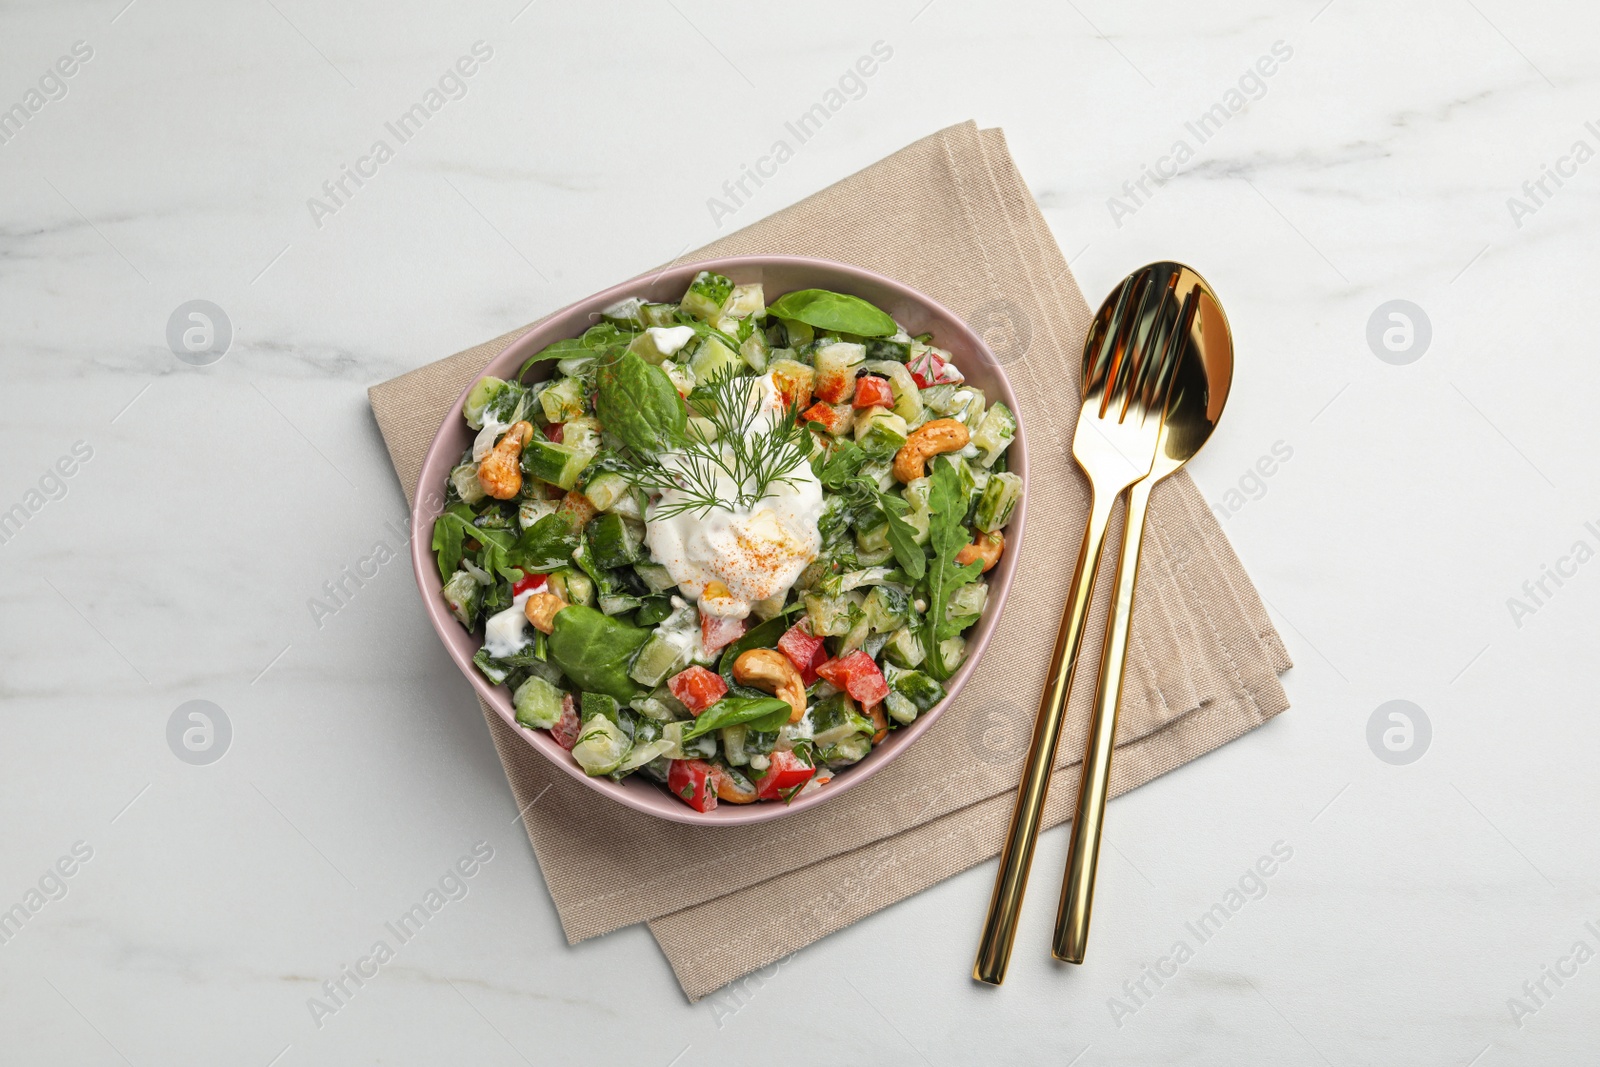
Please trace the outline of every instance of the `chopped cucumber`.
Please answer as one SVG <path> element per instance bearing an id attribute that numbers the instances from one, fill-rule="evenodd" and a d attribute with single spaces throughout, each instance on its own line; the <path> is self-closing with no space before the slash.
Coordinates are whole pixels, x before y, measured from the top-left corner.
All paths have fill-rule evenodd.
<path id="1" fill-rule="evenodd" d="M 560 689 L 549 681 L 539 676 L 530 676 L 516 690 L 513 695 L 516 721 L 525 727 L 547 729 L 554 726 L 561 717 L 564 695 Z"/>
<path id="2" fill-rule="evenodd" d="M 748 365 L 759 374 L 766 371 L 770 356 L 769 349 L 764 336 L 760 331 L 754 331 L 740 344 L 740 354 Z"/>
<path id="3" fill-rule="evenodd" d="M 576 378 L 564 377 L 549 385 L 538 394 L 538 399 L 547 421 L 552 423 L 565 422 L 570 419 L 580 417 L 584 412 L 584 399 L 582 383 Z"/>
<path id="4" fill-rule="evenodd" d="M 945 691 L 943 686 L 924 672 L 912 669 L 902 669 L 890 664 L 885 671 L 885 678 L 893 691 L 911 702 L 919 712 L 928 711 L 944 699 Z"/>
<path id="5" fill-rule="evenodd" d="M 579 714 L 582 721 L 586 723 L 594 716 L 599 715 L 609 720 L 621 724 L 619 701 L 608 695 L 589 692 L 582 692 L 579 699 L 580 705 Z"/>
<path id="6" fill-rule="evenodd" d="M 597 509 L 603 512 L 611 510 L 614 504 L 630 491 L 631 483 L 619 473 L 609 471 L 593 476 L 583 490 L 584 494 Z"/>
<path id="7" fill-rule="evenodd" d="M 700 320 L 708 323 L 717 316 L 733 290 L 733 284 L 728 278 L 708 271 L 701 271 L 694 279 L 680 302 L 681 310 Z"/>
<path id="8" fill-rule="evenodd" d="M 888 716 L 902 725 L 907 725 L 914 721 L 920 712 L 914 703 L 900 693 L 892 691 L 885 697 L 885 706 Z"/>
<path id="9" fill-rule="evenodd" d="M 612 593 L 603 593 L 597 597 L 597 605 L 603 613 L 609 616 L 621 615 L 634 610 L 640 606 L 642 602 L 640 598 L 628 594 Z"/>
<path id="10" fill-rule="evenodd" d="M 909 616 L 910 598 L 902 588 L 891 585 L 875 585 L 869 591 L 863 606 L 864 615 L 874 633 L 893 633 L 905 624 Z M 987 588 L 981 583 L 969 583 L 964 589 L 975 585 L 980 588 Z"/>
<path id="11" fill-rule="evenodd" d="M 621 325 L 639 326 L 643 324 L 642 315 L 644 304 L 638 297 L 630 297 L 609 306 L 601 311 L 601 316 L 603 320 Z"/>
<path id="12" fill-rule="evenodd" d="M 709 381 L 715 376 L 738 372 L 744 365 L 744 359 L 716 337 L 709 337 L 698 348 L 691 359 L 689 365 L 697 382 Z"/>
<path id="13" fill-rule="evenodd" d="M 858 413 L 854 432 L 856 442 L 870 455 L 887 455 L 898 451 L 906 442 L 908 433 L 906 419 L 883 407 L 873 407 Z"/>
<path id="14" fill-rule="evenodd" d="M 658 365 L 671 358 L 694 338 L 695 332 L 693 327 L 684 325 L 661 327 L 651 327 L 634 339 L 628 346 L 628 351 L 640 356 L 647 363 Z"/>
<path id="15" fill-rule="evenodd" d="M 465 626 L 471 627 L 476 617 L 481 600 L 482 587 L 476 578 L 467 570 L 457 570 L 443 586 L 442 595 L 457 619 Z"/>
<path id="16" fill-rule="evenodd" d="M 656 632 L 646 641 L 637 654 L 629 670 L 630 676 L 642 685 L 653 686 L 660 685 L 668 675 L 672 674 L 686 664 L 683 644 Z"/>
<path id="17" fill-rule="evenodd" d="M 995 403 L 988 411 L 970 441 L 979 449 L 981 463 L 986 467 L 991 467 L 1014 439 L 1016 428 L 1015 417 L 1004 403 Z"/>
<path id="18" fill-rule="evenodd" d="M 571 752 L 573 757 L 589 776 L 606 775 L 619 767 L 627 753 L 631 743 L 617 723 L 601 714 L 585 720 L 581 728 L 579 737 Z"/>
<path id="19" fill-rule="evenodd" d="M 661 593 L 676 587 L 676 583 L 668 569 L 664 566 L 653 562 L 642 561 L 634 563 L 635 571 L 653 593 Z"/>
<path id="20" fill-rule="evenodd" d="M 1022 478 L 1010 471 L 992 474 L 977 505 L 975 523 L 978 529 L 985 532 L 993 532 L 1005 526 L 1009 521 L 1022 492 Z"/>
<path id="21" fill-rule="evenodd" d="M 608 513 L 598 516 L 588 523 L 585 533 L 592 557 L 597 566 L 608 569 L 630 565 L 639 560 L 643 534 L 637 531 L 634 525 L 619 515 Z"/>
<path id="22" fill-rule="evenodd" d="M 640 309 L 640 319 L 643 325 L 648 326 L 668 327 L 677 324 L 678 308 L 676 304 L 666 303 L 644 303 Z"/>
<path id="23" fill-rule="evenodd" d="M 825 763 L 831 766 L 841 766 L 855 763 L 866 757 L 871 751 L 871 739 L 869 734 L 853 734 L 819 752 L 819 758 Z"/>
<path id="24" fill-rule="evenodd" d="M 804 598 L 807 614 L 810 619 L 812 633 L 817 636 L 841 636 L 847 634 L 853 624 L 852 615 L 856 605 L 846 596 L 831 597 L 816 595 L 809 595 Z"/>
<path id="25" fill-rule="evenodd" d="M 918 667 L 925 659 L 925 652 L 920 635 L 912 628 L 903 626 L 891 635 L 883 650 L 884 658 L 890 663 L 908 669 Z"/>
<path id="26" fill-rule="evenodd" d="M 746 724 L 733 725 L 720 729 L 720 737 L 724 754 L 729 764 L 736 766 L 743 766 L 749 764 L 749 757 L 744 748 L 744 743 L 748 730 Z"/>
<path id="27" fill-rule="evenodd" d="M 483 414 L 489 403 L 505 388 L 508 383 L 496 377 L 486 376 L 477 381 L 468 393 L 463 405 L 463 416 L 470 427 L 476 430 L 483 427 Z"/>
<path id="28" fill-rule="evenodd" d="M 463 502 L 473 506 L 481 501 L 488 495 L 479 481 L 476 464 L 468 462 L 455 467 L 450 473 L 450 480 Z"/>
<path id="29" fill-rule="evenodd" d="M 585 416 L 569 420 L 564 424 L 561 443 L 567 448 L 580 452 L 597 452 L 601 446 L 601 427 L 598 419 L 592 416 Z"/>
<path id="30" fill-rule="evenodd" d="M 837 692 L 820 700 L 808 710 L 807 715 L 811 724 L 813 741 L 819 748 L 828 747 L 853 734 L 864 733 L 869 737 L 876 731 L 873 723 L 858 712 L 855 702 L 846 693 Z"/>
<path id="31" fill-rule="evenodd" d="M 818 397 L 831 404 L 842 402 L 853 397 L 855 386 L 855 371 L 866 358 L 865 349 L 862 345 L 848 342 L 837 342 L 819 349 L 815 355 L 816 378 L 814 390 Z"/>
<path id="32" fill-rule="evenodd" d="M 564 490 L 571 490 L 575 487 L 582 472 L 588 465 L 595 453 L 591 451 L 581 451 L 563 443 L 556 443 L 536 437 L 524 447 L 521 462 L 522 473 L 557 486 Z"/>

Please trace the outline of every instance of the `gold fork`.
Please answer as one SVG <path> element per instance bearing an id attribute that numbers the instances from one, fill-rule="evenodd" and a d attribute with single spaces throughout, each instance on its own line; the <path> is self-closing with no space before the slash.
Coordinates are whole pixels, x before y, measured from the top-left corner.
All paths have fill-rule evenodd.
<path id="1" fill-rule="evenodd" d="M 1177 332 L 1162 326 L 1183 314 L 1173 293 L 1179 272 L 1158 263 L 1131 274 L 1101 308 L 1085 342 L 1081 386 L 1082 405 L 1073 443 L 1073 455 L 1091 483 L 1090 511 L 1053 657 L 1049 679 L 1038 713 L 973 972 L 976 980 L 998 986 L 1004 979 L 1032 859 L 1107 528 L 1115 500 L 1127 487 L 1148 475 L 1155 459 L 1158 435 L 1180 345 L 1172 344 Z"/>

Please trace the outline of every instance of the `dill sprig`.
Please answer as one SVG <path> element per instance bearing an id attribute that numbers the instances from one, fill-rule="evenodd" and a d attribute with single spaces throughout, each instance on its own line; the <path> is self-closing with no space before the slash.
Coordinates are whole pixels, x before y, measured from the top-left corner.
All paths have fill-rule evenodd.
<path id="1" fill-rule="evenodd" d="M 678 491 L 678 499 L 669 504 L 658 502 L 652 516 L 660 519 L 687 512 L 706 514 L 718 507 L 734 510 L 746 510 L 768 495 L 777 484 L 795 484 L 795 472 L 810 460 L 811 431 L 799 421 L 797 406 L 786 405 L 767 428 L 753 426 L 758 413 L 755 377 L 738 375 L 731 366 L 695 388 L 687 400 L 691 413 L 709 421 L 714 429 L 714 440 L 703 440 L 693 422 L 664 456 L 642 456 L 632 474 L 637 484 L 652 492 Z M 731 500 L 723 495 L 723 479 L 735 487 Z"/>

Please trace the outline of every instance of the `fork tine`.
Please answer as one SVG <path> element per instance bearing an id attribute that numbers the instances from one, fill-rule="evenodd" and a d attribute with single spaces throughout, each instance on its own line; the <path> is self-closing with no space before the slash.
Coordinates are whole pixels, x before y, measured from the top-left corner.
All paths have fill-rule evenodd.
<path id="1" fill-rule="evenodd" d="M 1137 404 L 1146 418 L 1153 410 L 1159 411 L 1159 404 L 1153 402 L 1152 391 L 1159 383 L 1167 336 L 1166 326 L 1175 313 L 1176 300 L 1174 294 L 1178 278 L 1176 271 L 1164 268 L 1159 273 L 1160 296 L 1147 321 L 1141 323 L 1135 354 L 1135 376 L 1131 383 L 1124 401 L 1124 411 Z"/>
<path id="2" fill-rule="evenodd" d="M 1125 278 L 1117 290 L 1115 307 L 1109 320 L 1103 323 L 1097 317 L 1096 324 L 1103 331 L 1098 339 L 1085 348 L 1086 356 L 1081 383 L 1081 392 L 1083 400 L 1104 391 L 1109 371 L 1113 364 L 1117 346 L 1117 338 L 1126 319 L 1127 308 L 1140 275 L 1134 274 Z"/>
<path id="3" fill-rule="evenodd" d="M 1140 362 L 1143 332 L 1142 325 L 1150 312 L 1152 295 L 1159 301 L 1155 272 L 1145 271 L 1138 275 L 1137 289 L 1139 294 L 1137 309 L 1133 314 L 1125 316 L 1116 333 L 1117 342 L 1113 358 L 1114 362 L 1108 371 L 1108 382 L 1101 399 L 1100 417 L 1104 418 L 1114 402 L 1118 407 L 1116 415 L 1118 422 L 1125 416 L 1129 397 L 1129 387 Z"/>
<path id="4" fill-rule="evenodd" d="M 1199 286 L 1192 286 L 1186 294 L 1178 311 L 1173 330 L 1163 347 L 1159 362 L 1160 368 L 1149 403 L 1153 409 L 1165 412 L 1176 394 L 1174 390 L 1179 368 L 1190 343 L 1190 333 L 1198 302 Z"/>

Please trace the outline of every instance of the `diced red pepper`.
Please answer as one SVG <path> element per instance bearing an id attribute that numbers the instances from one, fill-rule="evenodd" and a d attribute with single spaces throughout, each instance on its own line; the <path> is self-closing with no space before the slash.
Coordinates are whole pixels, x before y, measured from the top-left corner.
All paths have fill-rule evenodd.
<path id="1" fill-rule="evenodd" d="M 668 772 L 668 789 L 679 799 L 698 812 L 708 812 L 716 808 L 718 801 L 714 777 L 715 769 L 712 765 L 701 760 L 671 760 Z"/>
<path id="2" fill-rule="evenodd" d="M 747 628 L 746 620 L 725 618 L 702 612 L 701 618 L 702 634 L 702 643 L 708 655 L 714 656 L 722 649 L 743 635 Z"/>
<path id="3" fill-rule="evenodd" d="M 889 692 L 889 687 L 877 665 L 865 651 L 859 650 L 845 657 L 828 661 L 817 668 L 817 673 L 832 684 L 848 692 L 850 696 L 863 705 L 878 703 L 884 700 Z"/>
<path id="4" fill-rule="evenodd" d="M 556 443 L 562 443 L 564 435 L 564 429 L 565 423 L 550 423 L 545 429 L 545 434 L 550 441 Z"/>
<path id="5" fill-rule="evenodd" d="M 529 591 L 536 592 L 542 591 L 547 583 L 547 576 L 543 574 L 526 574 L 523 578 L 513 584 L 512 588 L 514 597 Z"/>
<path id="6" fill-rule="evenodd" d="M 815 422 L 821 424 L 827 432 L 833 433 L 841 423 L 843 416 L 829 404 L 820 401 L 804 411 L 800 417 L 802 422 Z"/>
<path id="7" fill-rule="evenodd" d="M 824 646 L 824 639 L 810 634 L 806 620 L 802 619 L 787 631 L 777 642 L 777 648 L 786 655 L 802 676 L 802 683 L 808 687 L 819 678 L 816 667 L 828 661 L 829 657 Z"/>
<path id="8" fill-rule="evenodd" d="M 887 379 L 873 375 L 865 375 L 857 378 L 853 405 L 857 410 L 875 406 L 892 407 L 894 398 L 892 389 Z"/>
<path id="9" fill-rule="evenodd" d="M 762 800 L 776 800 L 783 799 L 812 778 L 817 771 L 788 750 L 778 750 L 771 753 L 769 766 L 764 775 L 756 780 L 758 795 Z"/>
<path id="10" fill-rule="evenodd" d="M 581 723 L 574 698 L 570 693 L 564 695 L 561 716 L 549 732 L 561 747 L 569 751 L 574 747 L 581 733 Z"/>
<path id="11" fill-rule="evenodd" d="M 956 367 L 931 351 L 926 351 L 911 359 L 907 367 L 919 388 L 926 388 L 933 385 L 962 382 L 965 378 Z"/>
<path id="12" fill-rule="evenodd" d="M 697 715 L 721 699 L 729 689 L 721 675 L 695 664 L 670 678 L 667 684 L 673 695 L 686 707 Z"/>

